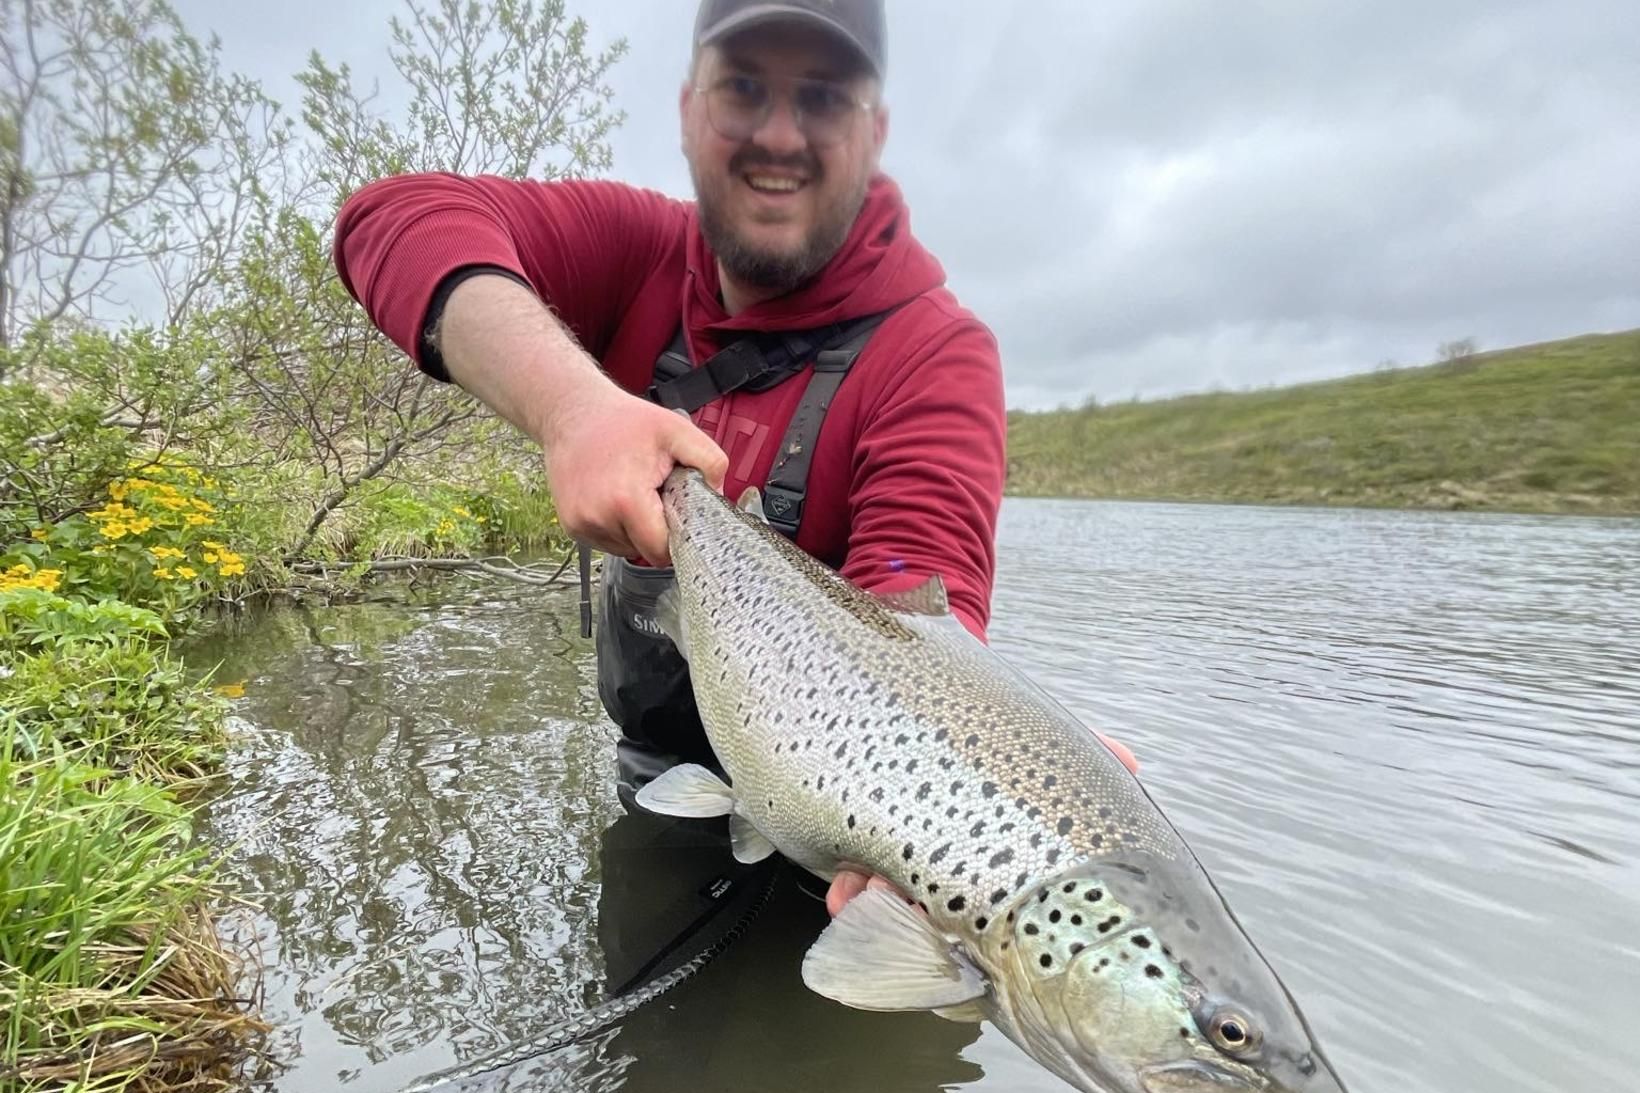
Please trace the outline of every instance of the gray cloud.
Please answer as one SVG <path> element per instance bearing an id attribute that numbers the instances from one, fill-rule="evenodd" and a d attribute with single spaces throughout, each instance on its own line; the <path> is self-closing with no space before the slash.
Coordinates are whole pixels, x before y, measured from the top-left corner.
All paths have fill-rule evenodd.
<path id="1" fill-rule="evenodd" d="M 1473 335 L 1488 347 L 1640 324 L 1640 63 L 1640 8 L 1619 0 L 1460 0 L 1334 5 L 1267 0 L 1231 6 L 1169 0 L 1042 0 L 1011 6 L 964 0 L 890 0 L 889 168 L 908 193 L 916 232 L 944 262 L 954 288 L 1000 335 L 1013 405 L 1029 406 L 1309 379 L 1429 357 L 1438 340 Z M 689 187 L 678 149 L 676 104 L 694 6 L 681 0 L 609 0 L 581 7 L 600 41 L 624 35 L 632 48 L 613 81 L 630 121 L 616 139 L 617 176 L 685 196 Z M 373 0 L 346 7 L 293 0 L 271 16 L 263 5 L 224 6 L 189 0 L 180 6 L 195 27 L 216 24 L 232 63 L 270 80 L 298 69 L 308 47 L 385 77 L 385 22 L 398 0 Z"/>

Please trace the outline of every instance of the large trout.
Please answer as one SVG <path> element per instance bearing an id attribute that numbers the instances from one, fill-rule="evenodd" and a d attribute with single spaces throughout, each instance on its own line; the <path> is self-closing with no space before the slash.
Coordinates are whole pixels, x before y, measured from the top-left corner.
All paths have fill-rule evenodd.
<path id="1" fill-rule="evenodd" d="M 874 889 L 852 900 L 809 950 L 801 971 L 810 988 L 845 1005 L 874 1010 L 929 1009 L 954 1020 L 992 1020 L 1029 1055 L 1079 1089 L 1095 1093 L 1342 1093 L 1343 1088 L 1290 996 L 1234 918 L 1195 856 L 1136 779 L 1087 727 L 973 637 L 949 613 L 938 577 L 905 595 L 882 598 L 864 592 L 797 549 L 765 525 L 755 490 L 734 508 L 690 469 L 671 473 L 662 490 L 677 583 L 663 598 L 659 622 L 685 653 L 704 726 L 731 785 L 699 765 L 678 766 L 645 787 L 636 798 L 647 810 L 677 816 L 728 816 L 735 857 L 748 863 L 778 852 L 825 879 L 846 867 L 883 874 L 916 905 Z"/>

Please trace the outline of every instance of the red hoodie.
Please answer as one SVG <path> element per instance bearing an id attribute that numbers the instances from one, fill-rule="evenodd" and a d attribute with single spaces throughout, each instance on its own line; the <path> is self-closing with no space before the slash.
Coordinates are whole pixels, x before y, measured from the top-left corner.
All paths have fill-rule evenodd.
<path id="1" fill-rule="evenodd" d="M 747 331 L 807 330 L 901 306 L 876 331 L 840 387 L 817 440 L 798 545 L 863 587 L 884 592 L 904 588 L 931 574 L 942 575 L 955 613 L 977 635 L 985 633 L 994 568 L 993 533 L 1005 475 L 1005 415 L 998 349 L 991 333 L 944 288 L 944 270 L 910 233 L 908 211 L 894 182 L 877 176 L 846 243 L 821 273 L 796 291 L 728 317 L 720 300 L 717 265 L 698 226 L 694 205 L 614 182 L 528 182 L 431 174 L 386 178 L 355 193 L 340 210 L 334 256 L 344 284 L 388 336 L 421 363 L 421 330 L 436 288 L 449 273 L 474 264 L 500 266 L 526 279 L 619 385 L 638 394 L 651 384 L 654 364 L 683 319 L 697 365 Z M 808 377 L 802 374 L 761 393 L 734 392 L 696 412 L 695 420 L 730 456 L 726 495 L 763 484 Z"/>

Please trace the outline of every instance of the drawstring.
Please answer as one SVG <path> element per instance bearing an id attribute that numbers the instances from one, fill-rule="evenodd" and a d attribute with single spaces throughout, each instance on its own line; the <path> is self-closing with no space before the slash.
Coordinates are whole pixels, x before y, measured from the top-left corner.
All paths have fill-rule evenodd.
<path id="1" fill-rule="evenodd" d="M 591 548 L 583 543 L 577 543 L 579 562 L 581 633 L 582 638 L 592 638 L 591 569 Z"/>

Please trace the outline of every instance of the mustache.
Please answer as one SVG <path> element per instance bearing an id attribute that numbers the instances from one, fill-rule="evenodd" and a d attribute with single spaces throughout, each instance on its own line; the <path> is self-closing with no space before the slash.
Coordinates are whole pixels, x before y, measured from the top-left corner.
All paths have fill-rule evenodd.
<path id="1" fill-rule="evenodd" d="M 811 178 L 818 179 L 822 173 L 818 157 L 811 153 L 803 153 L 786 156 L 777 156 L 753 144 L 738 151 L 731 159 L 729 165 L 730 173 L 743 174 L 754 168 L 760 167 L 791 170 L 801 172 Z"/>

